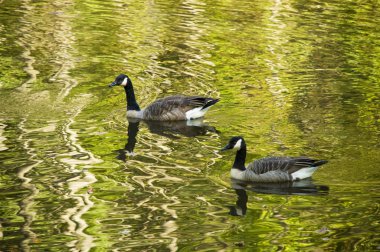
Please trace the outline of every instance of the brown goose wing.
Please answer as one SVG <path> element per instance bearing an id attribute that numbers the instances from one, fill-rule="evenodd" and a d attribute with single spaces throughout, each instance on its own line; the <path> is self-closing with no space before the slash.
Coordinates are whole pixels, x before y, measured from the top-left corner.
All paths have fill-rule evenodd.
<path id="1" fill-rule="evenodd" d="M 309 167 L 313 167 L 321 165 L 328 161 L 323 160 L 319 160 L 311 159 L 307 157 L 268 157 L 262 159 L 256 160 L 249 164 L 247 168 L 251 170 L 257 174 L 262 174 L 271 171 L 281 171 L 286 172 L 289 174 L 293 173 L 303 168 Z"/>
<path id="2" fill-rule="evenodd" d="M 197 107 L 203 107 L 215 100 L 215 99 L 198 96 L 185 96 L 177 95 L 175 96 L 171 96 L 160 99 L 157 100 L 148 106 L 144 111 L 144 119 L 153 120 L 186 120 L 186 112 Z"/>

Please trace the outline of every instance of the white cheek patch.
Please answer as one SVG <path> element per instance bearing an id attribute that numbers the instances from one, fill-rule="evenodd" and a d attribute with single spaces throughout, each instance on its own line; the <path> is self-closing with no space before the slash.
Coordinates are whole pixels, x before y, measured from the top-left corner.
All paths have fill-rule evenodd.
<path id="1" fill-rule="evenodd" d="M 127 84 L 128 79 L 126 76 L 125 78 L 121 84 L 121 86 L 126 86 Z"/>
<path id="2" fill-rule="evenodd" d="M 239 139 L 234 146 L 233 149 L 240 149 L 241 147 L 242 139 Z"/>

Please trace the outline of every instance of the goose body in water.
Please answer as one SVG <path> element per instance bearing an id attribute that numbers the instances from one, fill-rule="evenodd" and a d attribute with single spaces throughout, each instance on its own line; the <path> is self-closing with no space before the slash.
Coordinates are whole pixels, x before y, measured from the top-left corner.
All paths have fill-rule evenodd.
<path id="1" fill-rule="evenodd" d="M 144 109 L 140 109 L 135 97 L 134 91 L 131 79 L 127 75 L 121 74 L 108 86 L 111 87 L 119 85 L 124 87 L 127 101 L 127 116 L 131 118 L 137 118 L 146 120 L 165 121 L 190 120 L 203 117 L 205 113 L 209 110 L 209 108 L 219 101 L 219 99 L 197 96 L 187 96 L 179 95 L 171 96 L 159 99 L 149 105 Z"/>
<path id="2" fill-rule="evenodd" d="M 245 167 L 246 151 L 246 145 L 244 139 L 241 137 L 232 137 L 227 145 L 222 150 L 222 151 L 230 149 L 237 149 L 235 161 L 231 170 L 231 177 L 238 180 L 258 182 L 280 182 L 295 181 L 305 179 L 311 177 L 318 167 L 328 162 L 325 160 L 317 160 L 306 157 L 268 157 L 256 160 Z"/>

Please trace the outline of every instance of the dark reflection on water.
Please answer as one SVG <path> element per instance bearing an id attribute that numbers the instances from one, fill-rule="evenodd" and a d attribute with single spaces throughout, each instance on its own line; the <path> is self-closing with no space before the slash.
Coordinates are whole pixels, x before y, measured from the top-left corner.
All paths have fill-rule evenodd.
<path id="1" fill-rule="evenodd" d="M 139 120 L 133 121 L 130 120 L 128 126 L 128 139 L 126 144 L 125 145 L 124 149 L 120 149 L 116 151 L 120 154 L 118 154 L 117 159 L 121 160 L 125 162 L 126 160 L 126 156 L 129 155 L 133 155 L 133 151 L 137 142 L 137 139 L 136 139 L 139 128 L 140 121 Z"/>
<path id="2" fill-rule="evenodd" d="M 317 195 L 327 195 L 329 191 L 329 187 L 324 185 L 315 185 L 311 179 L 306 179 L 298 181 L 289 182 L 283 183 L 249 183 L 242 181 L 231 179 L 231 186 L 235 191 L 238 198 L 235 206 L 230 206 L 230 215 L 237 216 L 242 216 L 246 214 L 247 208 L 248 196 L 246 190 L 261 194 L 288 195 L 316 196 Z"/>
<path id="3" fill-rule="evenodd" d="M 235 206 L 229 206 L 230 211 L 229 212 L 230 215 L 235 216 L 243 216 L 246 214 L 247 208 L 248 196 L 245 189 L 235 189 L 235 192 L 238 198 Z"/>
<path id="4" fill-rule="evenodd" d="M 187 121 L 148 121 L 136 119 L 128 118 L 128 138 L 126 143 L 124 149 L 117 150 L 118 154 L 117 159 L 124 161 L 126 161 L 127 154 L 128 156 L 134 155 L 133 151 L 134 151 L 137 141 L 137 136 L 141 122 L 142 123 L 147 126 L 147 127 L 151 133 L 166 137 L 173 140 L 178 139 L 182 136 L 187 137 L 193 137 L 205 135 L 210 132 L 215 133 L 219 133 L 216 128 L 205 123 L 204 124 L 203 118 L 195 120 Z"/>
<path id="5" fill-rule="evenodd" d="M 189 121 L 172 121 L 168 122 L 152 121 L 144 121 L 144 122 L 152 133 L 161 135 L 172 139 L 176 139 L 179 135 L 187 137 L 194 137 L 198 136 L 205 135 L 210 132 L 215 133 L 219 133 L 214 127 L 207 124 L 203 122 L 203 118 Z"/>

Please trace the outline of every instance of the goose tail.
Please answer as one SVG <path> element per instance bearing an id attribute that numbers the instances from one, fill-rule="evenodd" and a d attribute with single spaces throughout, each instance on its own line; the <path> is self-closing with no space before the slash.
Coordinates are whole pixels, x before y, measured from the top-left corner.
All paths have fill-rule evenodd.
<path id="1" fill-rule="evenodd" d="M 312 167 L 317 167 L 327 163 L 329 162 L 326 160 L 317 160 L 313 163 Z"/>
<path id="2" fill-rule="evenodd" d="M 210 98 L 210 100 L 206 102 L 206 104 L 200 109 L 203 110 L 210 107 L 211 106 L 217 103 L 220 99 L 216 99 Z"/>

